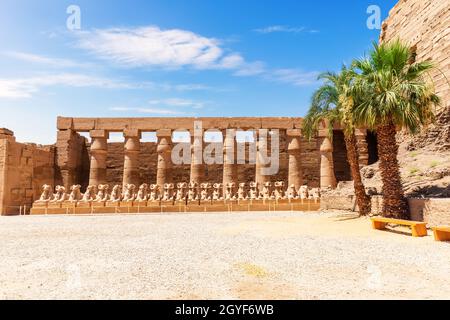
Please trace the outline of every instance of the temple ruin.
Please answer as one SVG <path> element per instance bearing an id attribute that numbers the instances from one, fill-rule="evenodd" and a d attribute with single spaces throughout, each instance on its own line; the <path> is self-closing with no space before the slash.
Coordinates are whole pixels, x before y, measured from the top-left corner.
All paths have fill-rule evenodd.
<path id="1" fill-rule="evenodd" d="M 110 193 L 114 186 L 119 186 L 123 196 L 128 190 L 136 199 L 139 187 L 146 188 L 146 195 L 150 197 L 150 188 L 156 188 L 159 193 L 158 200 L 176 200 L 178 193 L 178 200 L 213 200 L 214 189 L 221 185 L 215 200 L 261 200 L 265 191 L 267 200 L 300 199 L 300 188 L 307 186 L 310 191 L 317 188 L 334 188 L 338 181 L 351 180 L 341 129 L 335 128 L 332 142 L 325 127 L 318 131 L 317 137 L 309 141 L 302 136 L 302 118 L 74 118 L 58 117 L 57 122 L 57 141 L 55 145 L 43 147 L 15 142 L 12 132 L 5 132 L 0 140 L 3 153 L 7 153 L 2 168 L 6 175 L 1 190 L 3 197 L 1 212 L 5 214 L 28 212 L 32 204 L 40 199 L 45 184 L 53 198 L 62 189 L 69 195 L 74 187 L 84 194 L 92 192 L 95 196 L 90 200 L 96 199 L 99 193 L 108 184 Z M 273 137 L 269 135 L 265 141 L 257 136 L 265 131 L 278 131 L 279 147 L 279 166 L 274 174 L 266 175 L 262 173 L 268 165 L 261 160 L 263 151 L 269 155 Z M 361 165 L 367 165 L 374 155 L 369 155 L 371 140 L 365 129 L 357 132 Z M 218 144 L 217 150 L 222 153 L 223 163 L 206 164 L 195 150 L 203 150 L 213 143 Z M 191 153 L 189 164 L 174 164 L 171 158 L 172 150 L 178 144 L 186 144 Z M 174 132 L 183 132 L 190 135 L 191 142 L 173 142 Z M 249 141 L 238 141 L 235 133 L 240 131 L 250 132 L 254 138 Z M 141 142 L 141 136 L 149 131 L 156 135 L 156 142 Z M 108 142 L 111 133 L 121 133 L 124 142 Z M 214 132 L 220 137 L 220 141 L 206 142 L 205 135 Z M 244 162 L 229 156 L 237 153 L 239 148 L 244 151 Z M 195 184 L 195 192 L 200 196 L 188 198 L 189 184 Z M 201 123 L 201 134 L 194 136 L 195 123 Z M 253 148 L 257 151 L 253 162 L 248 156 Z M 252 185 L 256 187 L 257 196 L 252 195 Z M 46 161 L 39 161 L 38 156 L 44 157 Z M 134 191 L 127 189 L 129 185 L 133 185 Z M 79 134 L 89 134 L 88 139 Z"/>

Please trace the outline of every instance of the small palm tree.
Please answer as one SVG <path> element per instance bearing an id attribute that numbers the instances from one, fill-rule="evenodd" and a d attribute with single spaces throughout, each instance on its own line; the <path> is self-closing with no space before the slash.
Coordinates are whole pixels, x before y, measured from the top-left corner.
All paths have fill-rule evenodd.
<path id="1" fill-rule="evenodd" d="M 339 123 L 343 128 L 344 138 L 347 151 L 347 158 L 349 163 L 354 184 L 356 199 L 359 209 L 360 215 L 368 215 L 371 211 L 371 202 L 365 191 L 365 188 L 361 178 L 359 163 L 359 152 L 358 152 L 352 113 L 354 105 L 355 98 L 350 95 L 354 72 L 344 66 L 339 74 L 329 72 L 321 75 L 319 79 L 325 80 L 325 83 L 314 93 L 311 106 L 304 122 L 303 130 L 306 137 L 310 139 L 315 135 L 319 125 L 323 120 L 329 122 L 329 136 L 332 138 L 334 124 Z"/>
<path id="2" fill-rule="evenodd" d="M 425 76 L 434 67 L 430 61 L 414 62 L 414 56 L 410 48 L 398 39 L 388 43 L 374 44 L 374 48 L 369 57 L 354 62 L 353 66 L 359 71 L 353 88 L 356 94 L 363 97 L 362 102 L 355 106 L 353 113 L 355 123 L 377 131 L 378 149 L 383 187 L 383 216 L 409 219 L 409 208 L 403 192 L 398 160 L 398 145 L 396 139 L 397 128 L 404 128 L 413 133 L 417 132 L 421 127 L 430 123 L 434 118 L 433 106 L 439 105 L 439 98 L 434 92 L 434 88 L 426 80 Z"/>

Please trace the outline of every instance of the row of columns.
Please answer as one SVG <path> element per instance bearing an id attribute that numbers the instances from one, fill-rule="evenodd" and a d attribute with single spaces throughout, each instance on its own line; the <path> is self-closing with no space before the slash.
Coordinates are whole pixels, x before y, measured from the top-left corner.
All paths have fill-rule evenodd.
<path id="1" fill-rule="evenodd" d="M 89 185 L 97 185 L 106 183 L 107 179 L 106 173 L 107 143 L 110 134 L 104 130 L 92 130 L 90 134 L 91 138 L 91 151 Z M 123 184 L 139 184 L 139 159 L 141 132 L 137 129 L 125 129 L 123 133 L 125 138 L 124 153 Z M 157 184 L 161 186 L 172 181 L 172 129 L 163 129 L 156 132 L 157 140 Z M 303 175 L 301 163 L 301 129 L 291 129 L 286 131 L 288 147 L 288 186 L 294 185 L 297 191 L 303 183 Z M 336 179 L 334 174 L 333 157 L 333 145 L 327 135 L 319 133 L 320 145 L 320 187 L 336 187 Z M 234 133 L 229 130 L 224 130 L 224 140 L 223 149 L 224 153 L 223 176 L 223 185 L 233 182 L 237 184 L 238 180 L 236 153 L 237 146 Z M 191 133 L 191 159 L 190 182 L 204 183 L 205 167 L 203 159 L 203 133 L 197 136 Z M 265 182 L 270 181 L 270 176 L 263 174 L 263 170 L 269 165 L 263 158 L 269 145 L 268 136 L 263 134 L 259 139 L 255 134 L 256 148 L 255 180 L 261 187 Z"/>

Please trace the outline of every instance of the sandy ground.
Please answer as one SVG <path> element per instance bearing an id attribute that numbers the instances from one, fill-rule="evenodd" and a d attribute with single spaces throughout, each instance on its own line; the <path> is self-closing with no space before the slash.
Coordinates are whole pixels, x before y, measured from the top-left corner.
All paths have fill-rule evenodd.
<path id="1" fill-rule="evenodd" d="M 434 242 L 431 235 L 424 238 L 413 238 L 399 229 L 393 231 L 378 231 L 370 229 L 370 220 L 337 213 L 271 213 L 137 215 L 105 216 L 48 216 L 0 217 L 0 298 L 8 299 L 250 299 L 383 299 L 450 298 L 450 243 Z"/>

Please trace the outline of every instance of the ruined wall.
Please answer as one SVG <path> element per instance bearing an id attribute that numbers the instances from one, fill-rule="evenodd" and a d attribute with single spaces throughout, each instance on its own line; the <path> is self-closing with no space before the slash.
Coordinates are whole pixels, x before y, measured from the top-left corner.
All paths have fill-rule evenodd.
<path id="1" fill-rule="evenodd" d="M 413 198 L 408 200 L 409 205 L 411 212 L 411 216 L 412 220 L 421 221 L 427 222 L 429 226 L 450 225 L 450 216 L 449 211 L 450 203 L 450 199 L 446 198 L 439 199 L 437 198 L 427 198 L 421 199 Z"/>
<path id="2" fill-rule="evenodd" d="M 400 0 L 397 4 L 390 12 L 389 16 L 383 24 L 380 41 L 387 41 L 397 38 L 408 42 L 410 46 L 416 50 L 416 61 L 423 61 L 430 59 L 435 62 L 440 70 L 436 70 L 431 74 L 435 85 L 437 94 L 444 100 L 441 108 L 450 107 L 450 87 L 448 83 L 450 79 L 450 1 L 446 0 Z"/>
<path id="3" fill-rule="evenodd" d="M 26 205 L 29 210 L 33 202 L 39 198 L 41 191 L 41 186 L 44 184 L 54 185 L 55 149 L 53 146 L 40 146 L 33 144 L 26 144 L 16 142 L 12 132 L 6 129 L 0 129 L 0 214 L 18 214 L 20 206 Z"/>

